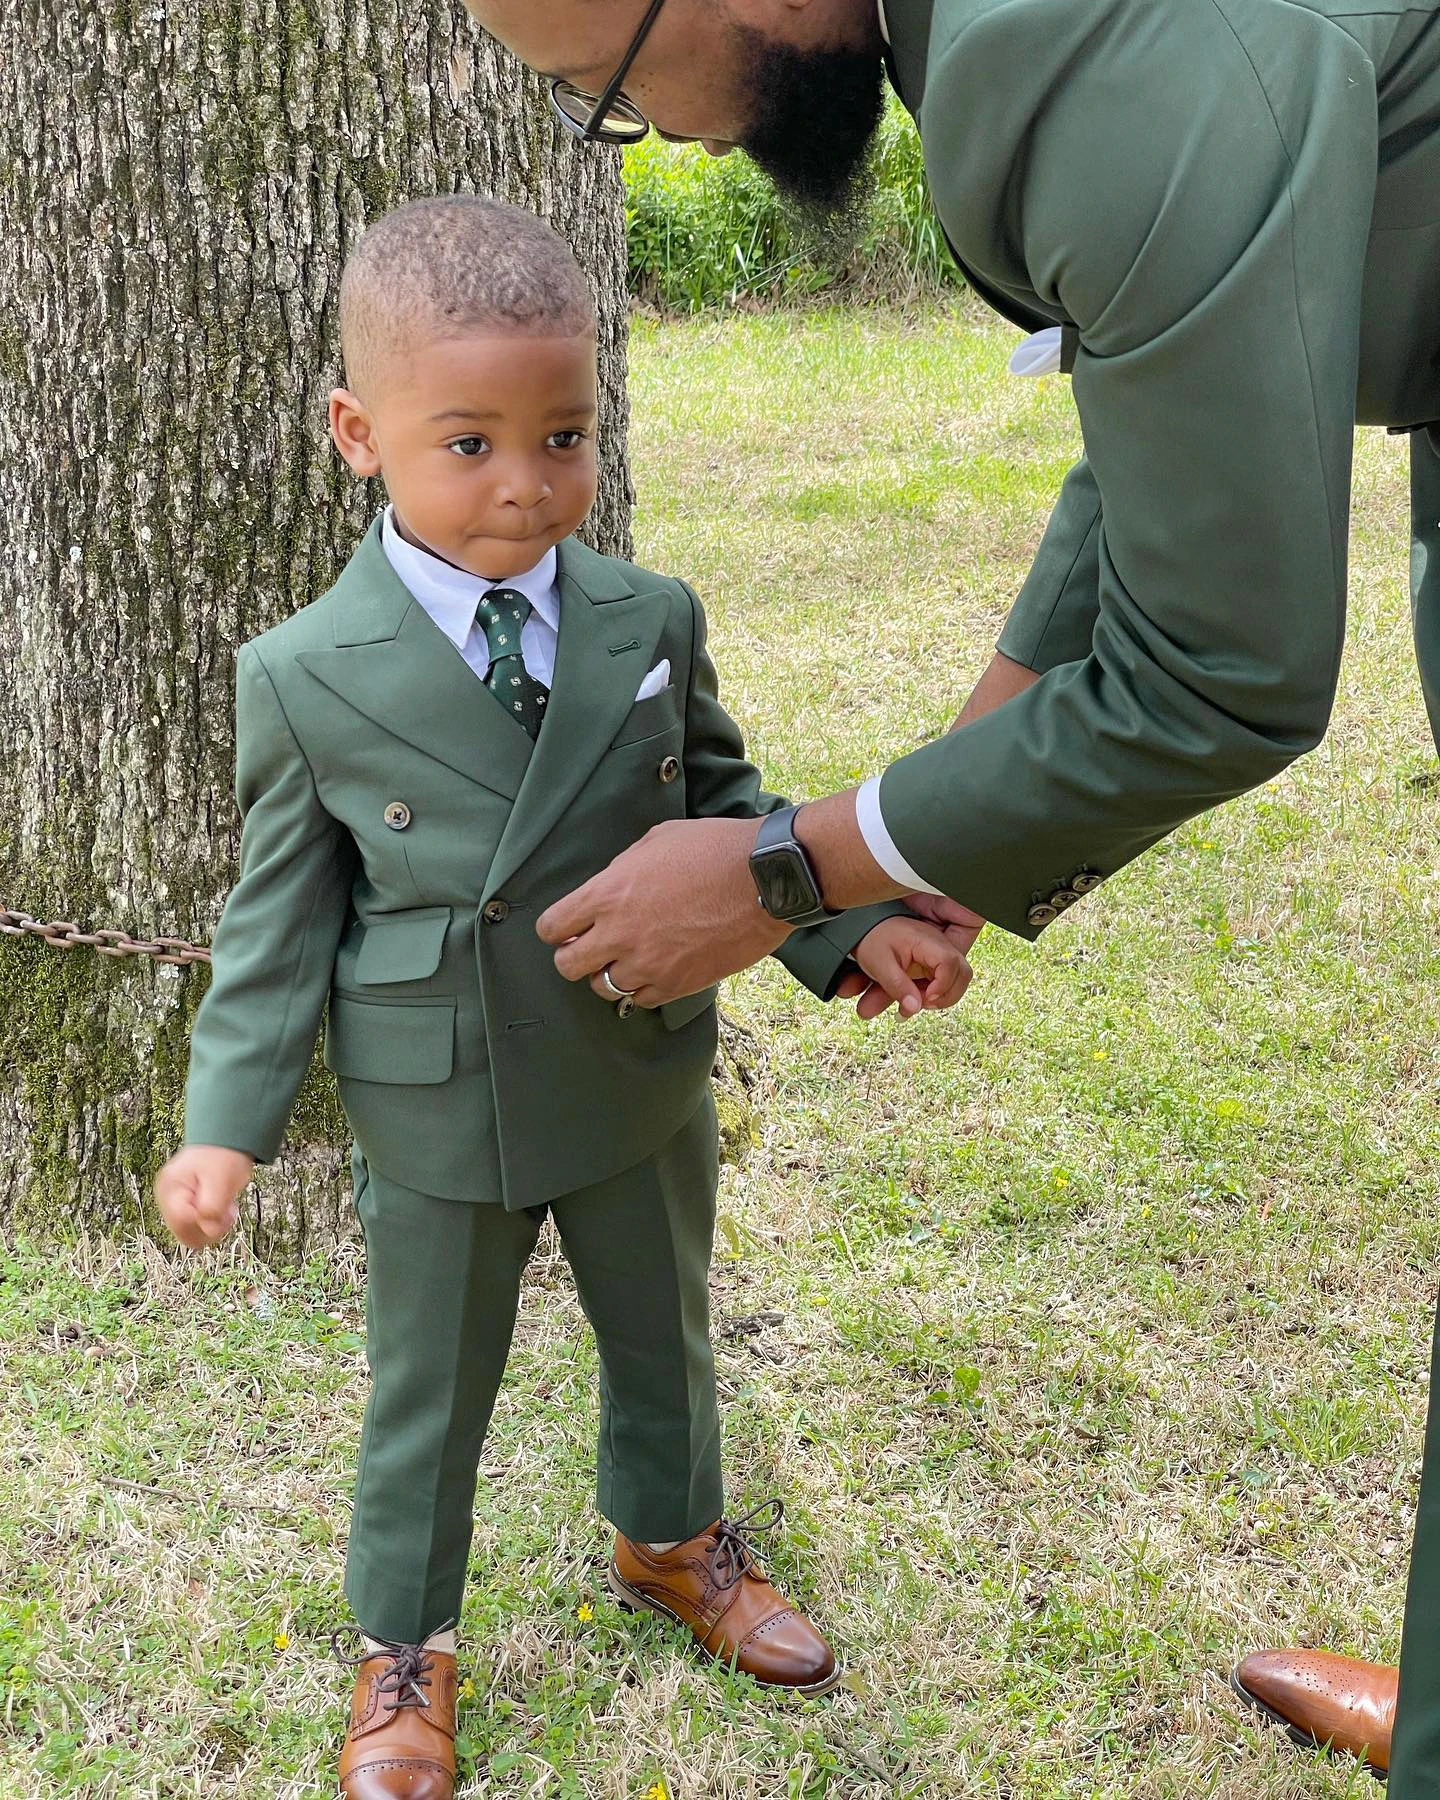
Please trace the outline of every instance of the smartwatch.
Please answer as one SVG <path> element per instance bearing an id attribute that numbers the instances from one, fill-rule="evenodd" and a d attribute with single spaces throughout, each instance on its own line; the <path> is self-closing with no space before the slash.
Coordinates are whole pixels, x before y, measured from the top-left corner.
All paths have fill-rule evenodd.
<path id="1" fill-rule="evenodd" d="M 794 821 L 800 807 L 791 805 L 764 816 L 749 861 L 761 905 L 774 919 L 799 928 L 816 925 L 841 916 L 823 906 L 820 886 L 806 852 L 794 835 Z"/>

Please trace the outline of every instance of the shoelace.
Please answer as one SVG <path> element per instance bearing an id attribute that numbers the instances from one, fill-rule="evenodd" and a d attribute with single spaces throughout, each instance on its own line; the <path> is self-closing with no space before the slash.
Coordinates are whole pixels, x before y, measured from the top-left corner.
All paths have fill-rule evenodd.
<path id="1" fill-rule="evenodd" d="M 402 1644 L 375 1637 L 374 1641 L 395 1660 L 379 1682 L 376 1688 L 391 1715 L 403 1708 L 427 1708 L 429 1704 L 428 1686 L 434 1665 L 433 1654 L 422 1644 Z M 358 1667 L 379 1653 L 365 1648 L 358 1657 L 345 1656 L 341 1649 L 342 1632 L 334 1632 L 331 1638 L 332 1653 L 344 1667 Z M 438 1627 L 437 1631 L 450 1630 L 454 1624 L 453 1619 Z"/>
<path id="2" fill-rule="evenodd" d="M 713 1545 L 709 1553 L 710 1574 L 715 1586 L 726 1592 L 759 1566 L 760 1557 L 759 1548 L 751 1541 L 756 1534 L 774 1532 L 784 1518 L 783 1501 L 777 1495 L 736 1520 L 722 1518 L 715 1527 Z"/>

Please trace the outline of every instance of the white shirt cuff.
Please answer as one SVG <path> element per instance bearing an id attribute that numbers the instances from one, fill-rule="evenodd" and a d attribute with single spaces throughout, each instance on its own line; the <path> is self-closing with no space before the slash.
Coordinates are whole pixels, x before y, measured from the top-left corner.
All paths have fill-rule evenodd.
<path id="1" fill-rule="evenodd" d="M 944 897 L 941 890 L 924 881 L 908 863 L 897 847 L 885 823 L 880 804 L 881 777 L 873 777 L 861 786 L 856 795 L 856 816 L 859 829 L 868 851 L 884 872 L 893 880 L 905 886 L 909 890 Z"/>

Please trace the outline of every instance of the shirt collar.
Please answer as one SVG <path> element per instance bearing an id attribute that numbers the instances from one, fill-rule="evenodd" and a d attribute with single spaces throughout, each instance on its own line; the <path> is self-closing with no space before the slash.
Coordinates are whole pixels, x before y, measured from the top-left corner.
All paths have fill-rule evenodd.
<path id="1" fill-rule="evenodd" d="M 457 648 L 463 648 L 473 626 L 476 608 L 481 597 L 493 587 L 501 586 L 518 591 L 529 600 L 536 614 L 554 630 L 559 631 L 559 601 L 557 583 L 558 555 L 553 546 L 531 570 L 500 582 L 480 578 L 403 539 L 396 525 L 393 504 L 386 507 L 382 527 L 382 547 L 400 580 Z"/>
<path id="2" fill-rule="evenodd" d="M 888 46 L 891 42 L 885 5 L 885 0 L 877 0 L 877 7 L 880 31 L 884 40 Z"/>

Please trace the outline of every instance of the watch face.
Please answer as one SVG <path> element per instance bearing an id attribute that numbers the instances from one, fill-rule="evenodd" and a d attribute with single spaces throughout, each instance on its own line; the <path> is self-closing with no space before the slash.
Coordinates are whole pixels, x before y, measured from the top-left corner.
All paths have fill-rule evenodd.
<path id="1" fill-rule="evenodd" d="M 821 898 L 810 875 L 803 853 L 795 848 L 783 847 L 756 853 L 751 860 L 751 868 L 765 908 L 773 917 L 783 920 L 801 916 L 820 907 Z"/>

